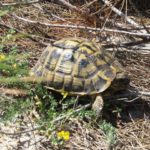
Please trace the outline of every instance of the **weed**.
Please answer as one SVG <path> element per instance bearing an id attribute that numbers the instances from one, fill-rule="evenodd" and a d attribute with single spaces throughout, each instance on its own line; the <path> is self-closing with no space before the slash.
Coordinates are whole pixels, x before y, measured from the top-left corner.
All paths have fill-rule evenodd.
<path id="1" fill-rule="evenodd" d="M 13 120 L 13 119 L 18 117 L 20 115 L 26 112 L 27 111 L 31 110 L 31 108 L 33 104 L 29 99 L 25 99 L 27 100 L 25 101 L 22 99 L 16 99 L 18 100 L 11 102 L 12 101 L 7 102 L 9 101 L 4 101 L 0 103 L 3 108 L 2 108 L 0 108 L 1 110 L 3 109 L 3 113 L 4 112 L 0 119 L 1 122 L 4 122 Z"/>
<path id="2" fill-rule="evenodd" d="M 27 75 L 29 69 L 28 68 L 28 64 L 27 57 L 29 56 L 25 55 L 17 55 L 7 54 L 7 55 L 3 53 L 1 53 L 0 56 L 0 62 L 1 60 L 0 67 L 0 71 L 2 75 L 3 73 L 3 75 L 8 77 L 9 76 L 20 76 Z"/>
<path id="3" fill-rule="evenodd" d="M 99 126 L 103 131 L 106 137 L 107 141 L 109 145 L 110 146 L 116 143 L 116 132 L 114 127 L 109 123 L 108 124 L 105 120 L 101 122 L 100 121 Z"/>
<path id="4" fill-rule="evenodd" d="M 0 17 L 4 16 L 9 13 L 9 12 L 13 10 L 13 7 L 8 6 L 10 7 L 7 6 L 5 7 L 1 7 L 0 13 Z"/>

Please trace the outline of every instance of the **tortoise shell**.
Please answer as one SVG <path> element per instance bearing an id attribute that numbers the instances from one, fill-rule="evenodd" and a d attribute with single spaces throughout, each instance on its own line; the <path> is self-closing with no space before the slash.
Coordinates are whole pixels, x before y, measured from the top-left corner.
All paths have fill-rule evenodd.
<path id="1" fill-rule="evenodd" d="M 41 56 L 36 64 L 32 69 L 30 75 L 38 77 L 42 77 L 46 82 L 50 89 L 61 92 L 66 92 L 70 94 L 83 95 L 90 95 L 100 93 L 106 90 L 110 86 L 112 81 L 115 79 L 118 69 L 115 64 L 114 60 L 110 54 L 104 50 L 95 42 L 80 38 L 65 38 L 55 42 L 44 50 Z"/>

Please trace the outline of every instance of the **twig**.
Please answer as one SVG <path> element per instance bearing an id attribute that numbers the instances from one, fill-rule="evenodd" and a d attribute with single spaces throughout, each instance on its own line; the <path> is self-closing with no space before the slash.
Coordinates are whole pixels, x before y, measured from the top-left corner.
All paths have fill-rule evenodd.
<path id="1" fill-rule="evenodd" d="M 148 45 L 149 41 L 143 40 L 136 40 L 138 41 L 125 42 L 114 44 L 114 43 L 103 45 L 104 48 L 108 51 L 113 51 L 111 52 L 118 51 L 116 52 L 120 51 L 123 52 L 136 53 L 143 54 L 145 55 L 150 54 L 150 50 L 149 48 L 150 44 L 149 43 Z"/>
<path id="2" fill-rule="evenodd" d="M 77 25 L 64 24 L 66 25 L 58 24 L 54 24 L 44 23 L 36 21 L 34 21 L 20 17 L 13 13 L 13 16 L 16 18 L 25 22 L 37 25 L 42 25 L 50 27 L 66 28 L 77 29 L 88 30 L 92 31 L 103 32 L 103 31 L 117 33 L 126 34 L 134 36 L 143 37 L 150 37 L 150 34 L 146 33 L 142 33 L 136 32 L 138 33 L 132 32 L 131 32 L 119 30 L 104 28 L 96 28 Z"/>
<path id="3" fill-rule="evenodd" d="M 79 12 L 83 12 L 75 6 L 64 0 L 58 0 L 66 6 L 73 10 L 75 10 Z"/>
<path id="4" fill-rule="evenodd" d="M 131 28 L 131 26 L 128 26 L 119 22 L 115 21 L 117 20 L 111 19 L 107 19 L 108 24 L 109 23 L 111 23 L 116 24 L 114 25 L 120 29 L 127 30 L 133 30 L 131 31 L 137 30 L 150 29 L 150 25 L 148 25 L 145 27 L 142 26 L 134 27 Z M 103 17 L 102 17 L 98 17 L 102 20 L 106 19 Z"/>
<path id="5" fill-rule="evenodd" d="M 15 102 L 17 100 L 12 98 L 14 97 L 7 96 L 6 94 L 0 92 L 0 100 L 1 104 L 3 102 L 9 101 L 10 102 Z"/>
<path id="6" fill-rule="evenodd" d="M 140 27 L 136 22 L 129 18 L 123 13 L 115 7 L 107 0 L 100 0 L 104 2 L 104 4 L 111 8 L 112 10 L 113 11 L 117 14 L 123 18 L 129 23 L 134 26 L 139 27 Z"/>
<path id="7" fill-rule="evenodd" d="M 0 93 L 2 93 L 6 95 L 19 96 L 26 96 L 28 94 L 26 90 L 16 89 L 2 88 L 0 88 Z"/>
<path id="8" fill-rule="evenodd" d="M 18 5 L 27 4 L 38 3 L 40 1 L 38 0 L 35 0 L 31 1 L 27 1 L 23 2 L 22 0 L 22 2 L 10 3 L 4 3 L 0 2 L 0 7 L 10 6 L 14 6 Z"/>
<path id="9" fill-rule="evenodd" d="M 46 43 L 42 41 L 42 42 L 38 40 L 36 40 L 36 38 L 41 39 L 47 40 L 51 42 L 54 42 L 54 40 L 49 38 L 43 37 L 36 35 L 28 33 L 22 32 L 23 31 L 19 30 L 18 29 L 13 27 L 0 22 L 0 26 L 2 26 L 8 29 L 13 29 L 19 33 L 20 33 L 26 36 L 32 40 L 41 44 L 45 46 L 48 46 L 49 44 L 50 43 Z"/>
<path id="10" fill-rule="evenodd" d="M 30 138 L 34 139 L 33 140 L 35 144 L 34 147 L 35 145 L 35 149 L 37 149 L 37 143 L 35 139 L 36 137 L 34 132 L 30 133 L 34 136 Z M 31 119 L 28 115 L 27 113 L 26 115 L 27 117 L 30 124 L 31 124 L 31 128 L 34 129 L 34 124 Z"/>
<path id="11" fill-rule="evenodd" d="M 93 3 L 97 2 L 99 0 L 94 0 L 84 5 L 82 8 L 83 9 L 90 7 Z"/>
<path id="12" fill-rule="evenodd" d="M 140 94 L 144 96 L 150 96 L 150 92 L 140 91 L 139 92 Z"/>
<path id="13" fill-rule="evenodd" d="M 40 126 L 38 126 L 31 129 L 19 132 L 15 133 L 13 133 L 2 131 L 0 129 L 0 134 L 11 135 L 17 135 L 26 133 L 34 131 L 39 129 L 44 126 L 42 125 Z"/>
<path id="14" fill-rule="evenodd" d="M 92 105 L 91 104 L 87 104 L 83 106 L 82 107 L 75 110 L 69 113 L 59 117 L 53 120 L 51 123 L 55 123 L 65 118 L 70 116 L 75 113 L 79 112 L 84 109 L 88 108 Z"/>
<path id="15" fill-rule="evenodd" d="M 119 46 L 113 45 L 117 47 L 116 49 L 112 48 L 106 48 L 107 51 L 112 52 L 125 52 L 134 53 L 135 55 L 135 53 L 139 54 L 148 55 L 150 54 L 150 50 L 143 50 L 139 48 L 135 48 L 129 47 L 131 48 L 127 47 L 129 48 L 119 48 L 121 47 L 125 47 L 123 46 Z M 105 46 L 104 45 L 104 47 L 105 47 Z M 106 45 L 106 47 L 107 47 L 107 46 Z"/>
<path id="16" fill-rule="evenodd" d="M 111 96 L 104 96 L 104 98 L 108 100 L 111 99 L 111 102 L 114 98 L 115 102 L 117 99 L 119 102 L 119 100 L 128 102 L 132 102 L 138 99 L 142 96 L 150 97 L 150 92 L 142 91 L 132 91 L 129 93 L 119 94 Z M 0 92 L 6 95 L 19 96 L 24 96 L 28 95 L 28 91 L 26 90 L 11 89 L 5 88 L 0 88 Z M 40 81 L 39 77 L 38 79 L 34 78 L 34 79 L 32 78 L 24 77 L 23 81 L 24 80 L 26 82 L 31 82 L 33 79 L 34 81 L 32 82 L 37 82 L 36 81 L 40 83 L 42 79 Z M 131 100 L 128 100 L 127 96 L 128 97 L 132 97 L 130 96 L 135 97 Z M 30 81 L 27 81 L 28 80 L 30 79 Z"/>
<path id="17" fill-rule="evenodd" d="M 117 100 L 118 101 L 122 101 L 126 102 L 131 103 L 137 100 L 143 96 L 138 96 L 132 99 L 124 98 L 115 99 L 115 102 Z"/>

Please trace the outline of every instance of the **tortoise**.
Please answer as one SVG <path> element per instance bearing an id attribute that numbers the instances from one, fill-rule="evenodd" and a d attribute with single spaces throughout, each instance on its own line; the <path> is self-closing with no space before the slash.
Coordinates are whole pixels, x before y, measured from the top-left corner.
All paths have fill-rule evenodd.
<path id="1" fill-rule="evenodd" d="M 64 38 L 59 40 L 48 46 L 43 52 L 36 64 L 31 70 L 30 75 L 40 78 L 44 82 L 46 82 L 50 89 L 63 93 L 67 93 L 71 95 L 83 96 L 84 95 L 90 95 L 94 100 L 92 107 L 98 114 L 100 113 L 103 105 L 102 93 L 109 88 L 118 90 L 126 88 L 129 83 L 129 79 L 125 72 L 123 68 L 118 61 L 114 59 L 112 55 L 104 50 L 100 45 L 93 41 L 87 39 L 81 38 Z"/>

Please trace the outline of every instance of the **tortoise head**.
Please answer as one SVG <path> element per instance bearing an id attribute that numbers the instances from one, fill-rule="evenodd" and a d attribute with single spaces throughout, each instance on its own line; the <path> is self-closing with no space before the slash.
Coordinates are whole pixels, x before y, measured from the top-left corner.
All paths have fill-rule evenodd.
<path id="1" fill-rule="evenodd" d="M 116 78 L 115 79 L 112 83 L 111 88 L 114 90 L 112 91 L 118 92 L 116 91 L 121 91 L 127 89 L 129 87 L 130 79 L 128 75 L 124 72 L 120 72 L 116 74 Z"/>
<path id="2" fill-rule="evenodd" d="M 126 71 L 125 73 L 125 70 L 120 63 L 116 60 L 113 65 L 115 66 L 116 70 L 116 76 L 111 85 L 111 89 L 115 92 L 124 90 L 128 88 L 129 87 L 130 79 L 127 73 Z"/>

